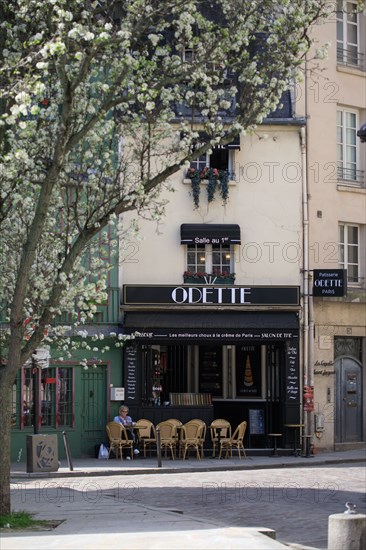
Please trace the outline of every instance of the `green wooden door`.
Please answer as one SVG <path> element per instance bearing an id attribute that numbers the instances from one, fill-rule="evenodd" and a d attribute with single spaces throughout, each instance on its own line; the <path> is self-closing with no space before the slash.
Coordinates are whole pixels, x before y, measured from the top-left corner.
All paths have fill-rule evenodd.
<path id="1" fill-rule="evenodd" d="M 106 440 L 106 433 L 105 428 L 107 421 L 107 368 L 102 366 L 95 368 L 90 368 L 82 372 L 81 379 L 81 456 L 87 456 L 94 457 L 94 453 L 95 445 L 102 443 Z"/>

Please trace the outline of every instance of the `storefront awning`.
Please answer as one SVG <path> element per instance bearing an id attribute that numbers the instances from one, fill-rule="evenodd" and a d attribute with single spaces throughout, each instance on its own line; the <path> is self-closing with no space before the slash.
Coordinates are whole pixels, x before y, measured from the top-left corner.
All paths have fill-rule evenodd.
<path id="1" fill-rule="evenodd" d="M 240 229 L 239 225 L 235 224 L 181 224 L 181 244 L 241 244 Z"/>
<path id="2" fill-rule="evenodd" d="M 177 343 L 191 341 L 199 342 L 212 341 L 226 341 L 232 343 L 239 342 L 244 340 L 269 341 L 289 340 L 298 336 L 299 320 L 296 312 L 218 312 L 214 313 L 196 312 L 156 312 L 146 311 L 144 312 L 126 312 L 123 325 L 125 334 L 137 333 L 136 338 L 144 340 L 173 340 Z"/>

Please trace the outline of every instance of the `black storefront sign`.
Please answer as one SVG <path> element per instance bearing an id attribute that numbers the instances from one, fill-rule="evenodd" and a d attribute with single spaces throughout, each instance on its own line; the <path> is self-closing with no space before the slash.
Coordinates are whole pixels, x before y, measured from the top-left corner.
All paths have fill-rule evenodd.
<path id="1" fill-rule="evenodd" d="M 231 343 L 242 341 L 243 339 L 253 341 L 273 341 L 290 340 L 298 337 L 297 332 L 288 330 L 282 331 L 264 330 L 222 329 L 218 328 L 209 330 L 205 329 L 186 328 L 182 329 L 157 328 L 149 328 L 141 331 L 141 327 L 130 327 L 127 332 L 134 334 L 136 340 L 151 341 L 163 341 L 168 340 L 172 344 L 176 341 L 177 343 L 198 341 L 202 343 L 207 342 L 221 341 L 224 340 Z"/>
<path id="2" fill-rule="evenodd" d="M 314 278 L 313 279 L 313 296 L 320 297 L 318 296 L 329 297 L 341 297 L 347 295 L 347 270 L 342 269 L 320 270 L 317 269 L 313 271 Z"/>
<path id="3" fill-rule="evenodd" d="M 124 285 L 124 305 L 166 305 L 189 306 L 232 305 L 299 305 L 299 287 L 295 286 L 284 287 L 280 286 L 273 286 L 269 287 L 259 286 L 222 286 L 218 285 L 210 286 L 206 285 L 198 286 L 185 285 L 179 286 L 163 285 L 155 286 L 133 285 Z"/>

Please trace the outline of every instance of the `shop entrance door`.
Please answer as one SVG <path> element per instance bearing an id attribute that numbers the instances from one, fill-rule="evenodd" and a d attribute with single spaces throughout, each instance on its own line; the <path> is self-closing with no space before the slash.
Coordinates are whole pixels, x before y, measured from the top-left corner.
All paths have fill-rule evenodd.
<path id="1" fill-rule="evenodd" d="M 362 402 L 361 398 L 362 392 L 362 372 L 360 363 L 355 359 L 348 357 L 344 357 L 336 360 L 335 365 L 335 443 L 341 443 L 358 442 L 362 440 L 361 428 Z"/>
<path id="2" fill-rule="evenodd" d="M 94 451 L 95 445 L 102 443 L 106 440 L 106 433 L 105 428 L 107 421 L 107 367 L 99 366 L 96 368 L 90 368 L 82 372 L 81 377 L 81 452 L 82 456 L 94 456 Z"/>

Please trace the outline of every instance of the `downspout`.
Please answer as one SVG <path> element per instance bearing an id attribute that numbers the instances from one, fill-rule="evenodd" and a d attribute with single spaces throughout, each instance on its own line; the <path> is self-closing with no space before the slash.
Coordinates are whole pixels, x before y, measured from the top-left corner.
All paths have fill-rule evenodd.
<path id="1" fill-rule="evenodd" d="M 303 251 L 303 264 L 302 268 L 303 278 L 303 317 L 302 321 L 303 339 L 302 351 L 303 363 L 303 385 L 311 385 L 310 353 L 309 321 L 309 229 L 308 206 L 308 193 L 307 170 L 307 153 L 306 130 L 305 126 L 300 128 L 301 157 L 302 179 L 302 195 Z M 304 435 L 311 435 L 311 421 L 309 412 L 303 411 Z"/>
<path id="2" fill-rule="evenodd" d="M 300 128 L 301 153 L 302 185 L 303 234 L 303 266 L 302 270 L 303 274 L 303 350 L 304 386 L 311 387 L 313 392 L 314 385 L 312 364 L 314 363 L 314 346 L 313 341 L 314 323 L 312 297 L 310 294 L 310 289 L 311 273 L 309 269 L 309 216 L 307 166 L 307 150 L 306 127 Z M 303 413 L 304 435 L 308 436 L 304 440 L 303 450 L 305 456 L 310 456 L 310 443 L 312 434 L 311 411 L 304 408 Z M 303 393 L 303 405 L 304 403 L 304 391 Z"/>

